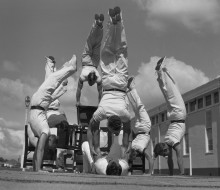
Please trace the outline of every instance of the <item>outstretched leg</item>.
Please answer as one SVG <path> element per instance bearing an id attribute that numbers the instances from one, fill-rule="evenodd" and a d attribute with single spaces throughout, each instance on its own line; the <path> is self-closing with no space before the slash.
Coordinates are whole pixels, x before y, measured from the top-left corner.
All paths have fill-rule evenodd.
<path id="1" fill-rule="evenodd" d="M 148 171 L 147 175 L 151 175 L 153 172 L 154 161 L 152 157 L 148 151 L 147 152 L 147 148 L 145 148 L 143 152 L 145 156 L 145 157 L 148 161 L 149 167 L 149 173 Z"/>
<path id="2" fill-rule="evenodd" d="M 85 143 L 84 141 L 82 145 L 81 149 L 82 147 L 83 159 L 83 172 L 86 173 L 90 173 L 92 172 L 92 168 L 94 163 L 94 161 L 91 154 L 89 144 L 86 140 Z"/>
<path id="3" fill-rule="evenodd" d="M 133 77 L 130 77 L 128 81 L 128 87 L 129 91 L 127 92 L 127 96 L 130 102 L 135 113 L 135 118 L 136 116 L 137 122 L 135 128 L 136 128 L 141 125 L 143 129 L 144 128 L 145 128 L 145 132 L 149 132 L 151 128 L 151 123 L 150 118 L 145 108 L 145 107 L 141 101 L 141 100 L 135 88 L 134 81 Z"/>
<path id="4" fill-rule="evenodd" d="M 107 32 L 104 44 L 104 46 L 101 52 L 101 59 L 102 57 L 101 68 L 104 76 L 105 74 L 109 75 L 115 75 L 115 73 L 119 74 L 124 77 L 120 79 L 122 83 L 126 83 L 127 85 L 128 73 L 128 66 L 127 43 L 125 31 L 121 14 L 121 11 L 119 7 L 115 7 L 114 9 L 110 9 L 109 11 L 110 21 L 107 26 Z M 121 17 L 114 23 L 112 18 L 116 19 L 118 17 Z M 102 78 L 105 79 L 105 76 Z"/>
<path id="5" fill-rule="evenodd" d="M 41 171 L 41 166 L 43 161 L 44 149 L 48 136 L 46 135 L 48 134 L 42 133 L 38 141 L 37 146 L 35 149 L 34 158 L 34 171 Z"/>
<path id="6" fill-rule="evenodd" d="M 157 71 L 158 75 L 158 79 L 159 86 L 162 92 L 167 103 L 168 109 L 168 118 L 171 120 L 180 120 L 185 119 L 186 115 L 186 111 L 184 102 L 178 88 L 177 87 L 174 81 L 174 80 L 169 73 L 167 69 L 168 68 L 162 67 L 164 68 L 161 68 Z"/>
<path id="7" fill-rule="evenodd" d="M 73 55 L 70 61 L 66 62 L 61 69 L 60 69 L 55 72 L 50 74 L 48 77 L 40 87 L 42 89 L 47 89 L 49 85 L 52 89 L 56 89 L 60 84 L 70 76 L 76 72 L 77 70 L 77 62 L 76 57 L 77 56 Z"/>
<path id="8" fill-rule="evenodd" d="M 102 23 L 104 20 L 104 15 L 102 14 L 98 15 L 97 13 L 95 16 L 95 22 L 93 25 L 86 42 L 84 50 L 82 54 L 82 65 L 92 65 L 96 67 L 98 67 L 100 59 L 100 53 L 101 43 L 103 36 L 103 28 Z"/>
<path id="9" fill-rule="evenodd" d="M 177 162 L 180 172 L 181 175 L 184 175 L 184 169 L 182 156 L 182 152 L 181 145 L 179 144 L 175 146 L 174 145 L 174 149 L 176 153 L 177 158 Z"/>
<path id="10" fill-rule="evenodd" d="M 173 147 L 169 146 L 169 153 L 167 161 L 169 169 L 169 173 L 172 177 L 173 173 L 173 168 L 174 166 L 172 156 L 172 148 Z"/>

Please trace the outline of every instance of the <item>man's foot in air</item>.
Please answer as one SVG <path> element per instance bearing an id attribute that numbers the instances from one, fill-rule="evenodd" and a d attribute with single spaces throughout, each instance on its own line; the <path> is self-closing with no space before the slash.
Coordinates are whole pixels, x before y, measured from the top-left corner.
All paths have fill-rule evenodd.
<path id="1" fill-rule="evenodd" d="M 115 14 L 115 18 L 117 22 L 121 22 L 122 18 L 122 15 L 120 7 L 116 6 L 114 9 Z"/>
<path id="2" fill-rule="evenodd" d="M 100 27 L 101 28 L 103 28 L 104 15 L 103 14 L 97 15 L 99 14 L 95 14 L 95 21 L 96 25 Z"/>
<path id="3" fill-rule="evenodd" d="M 110 8 L 108 12 L 110 19 L 110 20 L 112 23 L 112 24 L 116 25 L 117 23 L 115 15 L 116 16 L 115 10 Z"/>
<path id="4" fill-rule="evenodd" d="M 159 71 L 162 64 L 166 57 L 165 55 L 164 57 L 163 57 L 159 59 L 155 68 L 156 71 Z"/>
<path id="5" fill-rule="evenodd" d="M 77 70 L 77 60 L 75 55 L 73 55 L 71 59 L 62 66 L 67 67 L 72 66 L 76 72 Z"/>

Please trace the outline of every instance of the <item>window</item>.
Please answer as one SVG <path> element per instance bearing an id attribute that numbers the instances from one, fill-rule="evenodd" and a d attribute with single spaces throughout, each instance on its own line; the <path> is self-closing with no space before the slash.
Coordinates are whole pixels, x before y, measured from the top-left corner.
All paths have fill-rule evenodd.
<path id="1" fill-rule="evenodd" d="M 163 112 L 161 115 L 161 121 L 164 122 L 165 120 L 165 114 Z"/>
<path id="2" fill-rule="evenodd" d="M 213 150 L 213 145 L 212 130 L 212 114 L 211 110 L 207 110 L 209 111 L 206 111 L 206 132 L 205 130 L 206 138 L 205 136 L 206 140 L 206 152 L 212 152 Z"/>
<path id="3" fill-rule="evenodd" d="M 205 97 L 206 105 L 206 106 L 210 106 L 212 103 L 211 99 L 211 95 L 212 94 L 208 95 Z"/>
<path id="4" fill-rule="evenodd" d="M 214 103 L 218 103 L 219 101 L 219 92 L 214 92 Z"/>
<path id="5" fill-rule="evenodd" d="M 198 109 L 204 108 L 203 107 L 203 98 L 199 98 L 198 101 Z"/>
<path id="6" fill-rule="evenodd" d="M 188 114 L 188 103 L 185 104 L 186 111 Z"/>
<path id="7" fill-rule="evenodd" d="M 190 103 L 190 112 L 195 111 L 196 105 L 196 100 L 195 100 L 191 102 Z"/>
<path id="8" fill-rule="evenodd" d="M 158 123 L 158 115 L 156 115 L 156 123 Z"/>
<path id="9" fill-rule="evenodd" d="M 154 116 L 152 117 L 151 118 L 152 125 L 156 124 L 155 123 L 155 117 Z"/>

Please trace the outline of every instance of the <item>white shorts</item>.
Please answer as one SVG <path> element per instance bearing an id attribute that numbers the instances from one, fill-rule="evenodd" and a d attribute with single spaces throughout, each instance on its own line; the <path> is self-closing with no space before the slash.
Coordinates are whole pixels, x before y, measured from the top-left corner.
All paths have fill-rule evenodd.
<path id="1" fill-rule="evenodd" d="M 35 109 L 31 110 L 30 109 L 30 114 L 29 119 L 31 128 L 33 132 L 36 137 L 40 137 L 42 133 L 44 133 L 48 135 L 49 135 L 50 131 L 49 126 L 47 121 L 46 112 L 41 110 Z"/>
<path id="2" fill-rule="evenodd" d="M 63 113 L 58 110 L 48 110 L 47 112 L 47 116 L 48 124 L 50 128 L 54 128 L 55 126 L 63 121 L 67 121 L 67 119 L 64 113 Z"/>
<path id="3" fill-rule="evenodd" d="M 176 123 L 171 123 L 168 128 L 168 130 L 165 136 L 164 141 L 165 142 L 169 145 L 173 147 L 176 143 L 180 143 L 185 133 L 185 123 L 178 123 L 174 122 Z"/>
<path id="4" fill-rule="evenodd" d="M 147 148 L 148 145 L 150 141 L 150 135 L 146 133 L 144 134 L 138 134 L 132 142 L 132 149 L 133 149 L 141 153 L 143 153 L 144 149 Z"/>
<path id="5" fill-rule="evenodd" d="M 126 95 L 125 93 L 117 91 L 109 91 L 107 92 L 103 92 L 103 95 L 98 107 L 98 109 L 94 112 L 93 117 L 93 118 L 96 122 L 104 120 L 113 115 L 115 115 L 119 116 L 122 122 L 128 122 L 130 119 L 130 114 L 128 108 L 128 106 L 125 99 Z"/>

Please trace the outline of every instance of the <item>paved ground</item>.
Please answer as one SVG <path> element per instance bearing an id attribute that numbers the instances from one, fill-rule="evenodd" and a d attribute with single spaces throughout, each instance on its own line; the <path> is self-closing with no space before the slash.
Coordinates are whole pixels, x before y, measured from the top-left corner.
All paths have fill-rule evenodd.
<path id="1" fill-rule="evenodd" d="M 4 170 L 0 170 L 0 190 L 44 190 L 44 189 L 48 190 L 52 189 L 59 190 L 120 190 L 171 190 L 175 189 L 178 190 L 191 190 L 220 189 L 220 177 L 201 177 L 179 176 L 161 176 L 155 175 L 150 177 L 141 175 L 135 175 L 123 177 L 110 176 L 104 176 L 89 174 L 59 173 L 38 173 L 27 171 L 26 172 L 10 170 L 6 170 L 2 169 Z"/>

